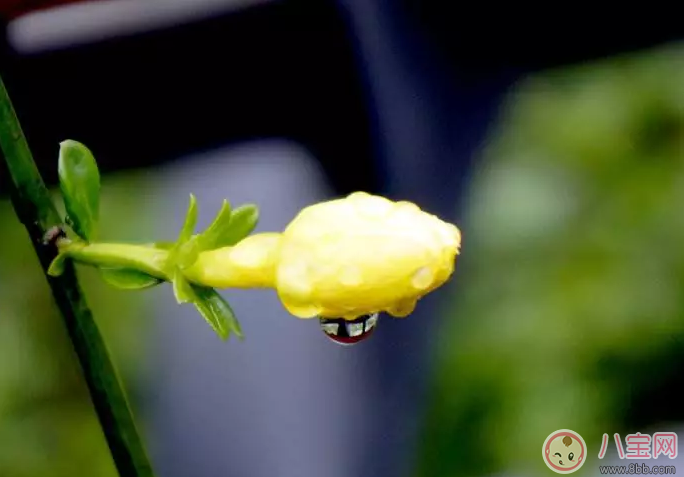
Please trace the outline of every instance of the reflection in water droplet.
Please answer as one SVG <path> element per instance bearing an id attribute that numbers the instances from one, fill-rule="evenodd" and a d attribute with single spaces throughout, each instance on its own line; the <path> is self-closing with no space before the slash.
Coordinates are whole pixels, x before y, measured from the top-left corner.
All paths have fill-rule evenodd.
<path id="1" fill-rule="evenodd" d="M 361 335 L 364 331 L 364 325 L 363 321 L 358 323 L 351 323 L 347 324 L 347 332 L 350 337 L 356 337 Z"/>
<path id="2" fill-rule="evenodd" d="M 374 327 L 375 327 L 379 319 L 379 315 L 378 313 L 374 313 L 368 317 L 365 323 L 365 331 L 369 331 Z"/>
<path id="3" fill-rule="evenodd" d="M 346 320 L 342 318 L 319 318 L 321 328 L 328 338 L 338 344 L 347 346 L 355 344 L 369 337 L 376 327 L 379 317 L 379 313 L 375 313 L 361 316 L 354 320 Z"/>
<path id="4" fill-rule="evenodd" d="M 329 335 L 337 335 L 339 330 L 340 324 L 336 323 L 321 323 L 322 328 L 325 333 Z"/>

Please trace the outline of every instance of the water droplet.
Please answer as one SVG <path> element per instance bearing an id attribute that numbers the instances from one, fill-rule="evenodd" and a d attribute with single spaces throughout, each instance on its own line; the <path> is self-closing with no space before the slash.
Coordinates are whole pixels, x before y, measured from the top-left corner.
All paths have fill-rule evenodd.
<path id="1" fill-rule="evenodd" d="M 349 199 L 357 200 L 358 199 L 362 199 L 366 198 L 370 196 L 371 195 L 366 192 L 362 191 L 357 191 L 350 193 L 348 196 Z"/>
<path id="2" fill-rule="evenodd" d="M 230 260 L 236 265 L 241 267 L 254 269 L 259 267 L 263 262 L 265 258 L 265 254 L 261 251 L 246 247 L 235 247 L 230 252 Z"/>
<path id="3" fill-rule="evenodd" d="M 398 201 L 395 205 L 397 211 L 404 212 L 413 213 L 420 212 L 420 208 L 414 203 L 407 201 Z"/>
<path id="4" fill-rule="evenodd" d="M 353 345 L 369 337 L 376 327 L 379 317 L 379 313 L 374 313 L 361 316 L 354 320 L 347 320 L 343 318 L 319 318 L 321 327 L 326 336 L 336 343 L 345 346 Z"/>
<path id="5" fill-rule="evenodd" d="M 281 301 L 289 313 L 299 318 L 307 319 L 316 317 L 321 313 L 322 309 L 319 305 L 315 304 L 305 304 L 295 303 L 281 297 Z"/>
<path id="6" fill-rule="evenodd" d="M 426 267 L 422 267 L 415 272 L 412 278 L 411 283 L 413 287 L 419 290 L 424 290 L 428 288 L 433 282 L 434 278 L 434 273 L 429 267 L 425 266 Z"/>
<path id="7" fill-rule="evenodd" d="M 348 198 L 358 213 L 369 218 L 379 218 L 386 215 L 392 210 L 393 204 L 387 199 L 383 197 L 362 192 L 356 192 L 349 195 Z"/>
<path id="8" fill-rule="evenodd" d="M 416 300 L 412 299 L 403 300 L 396 303 L 387 310 L 389 314 L 393 316 L 398 318 L 402 318 L 406 317 L 414 311 L 416 304 Z"/>
<path id="9" fill-rule="evenodd" d="M 341 285 L 353 287 L 359 285 L 362 283 L 362 278 L 361 271 L 358 266 L 352 265 L 347 265 L 342 268 L 339 275 L 339 281 Z"/>
<path id="10" fill-rule="evenodd" d="M 312 290 L 312 286 L 309 275 L 309 268 L 307 264 L 300 261 L 299 261 L 286 264 L 278 270 L 278 281 L 281 283 L 287 284 L 287 289 L 290 294 L 296 295 L 299 300 L 307 298 L 310 294 Z"/>

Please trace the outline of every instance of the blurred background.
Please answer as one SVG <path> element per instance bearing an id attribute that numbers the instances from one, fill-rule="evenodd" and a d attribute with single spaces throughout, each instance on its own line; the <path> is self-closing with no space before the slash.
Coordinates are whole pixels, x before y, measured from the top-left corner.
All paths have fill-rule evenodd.
<path id="1" fill-rule="evenodd" d="M 91 2 L 0 0 L 0 70 L 44 178 L 54 190 L 59 142 L 70 137 L 91 148 L 103 172 L 103 238 L 144 243 L 177 235 L 190 192 L 198 195 L 201 228 L 208 224 L 224 200 L 258 203 L 262 216 L 257 231 L 280 230 L 306 205 L 360 189 L 414 202 L 460 226 L 464 245 L 452 281 L 422 301 L 408 320 L 382 319 L 373 338 L 347 349 L 327 341 L 316 322 L 292 318 L 269 291 L 224 291 L 242 324 L 246 340 L 222 343 L 192 308 L 176 306 L 169 286 L 138 293 L 109 289 L 89 268 L 80 270 L 83 285 L 132 400 L 159 477 L 412 477 L 509 476 L 552 475 L 538 452 L 549 433 L 568 427 L 583 436 L 590 455 L 578 475 L 599 475 L 598 464 L 620 463 L 613 443 L 602 461 L 597 458 L 602 434 L 684 430 L 684 213 L 684 31 L 675 12 L 643 6 L 602 16 L 582 8 L 507 12 L 427 0 L 99 0 Z M 68 339 L 24 230 L 9 204 L 3 177 L 0 193 L 0 477 L 116 476 L 115 471 Z M 684 462 L 660 457 L 656 463 L 684 468 Z"/>

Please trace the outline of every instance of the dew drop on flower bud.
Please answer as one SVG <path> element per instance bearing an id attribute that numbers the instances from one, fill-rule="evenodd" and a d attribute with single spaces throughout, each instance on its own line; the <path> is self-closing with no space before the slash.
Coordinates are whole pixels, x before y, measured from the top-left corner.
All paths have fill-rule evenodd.
<path id="1" fill-rule="evenodd" d="M 361 316 L 353 320 L 346 320 L 342 318 L 319 318 L 322 329 L 326 336 L 336 343 L 342 345 L 347 346 L 355 344 L 369 337 L 376 327 L 379 317 L 379 313 L 374 313 Z"/>

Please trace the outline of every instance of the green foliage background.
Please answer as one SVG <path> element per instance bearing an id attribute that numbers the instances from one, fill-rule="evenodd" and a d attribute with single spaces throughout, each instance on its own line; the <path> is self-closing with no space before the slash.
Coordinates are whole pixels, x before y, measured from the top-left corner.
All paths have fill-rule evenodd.
<path id="1" fill-rule="evenodd" d="M 0 250 L 0 477 L 71 477 L 79 475 L 115 477 L 116 473 L 86 389 L 78 363 L 25 229 L 19 224 L 9 201 L 0 201 L 0 235 L 2 239 Z M 86 296 L 134 403 L 137 380 L 144 379 L 143 352 L 149 339 L 146 334 L 151 321 L 147 313 L 149 299 L 139 294 L 117 290 L 107 286 L 93 269 L 84 268 L 78 270 Z M 151 238 L 150 207 L 145 200 L 152 192 L 143 174 L 108 175 L 103 181 L 102 208 L 106 213 L 101 220 L 101 235 L 103 240 L 144 241 Z M 59 196 L 55 190 L 56 203 L 61 205 Z"/>
<path id="2" fill-rule="evenodd" d="M 515 475 L 552 475 L 540 457 L 544 438 L 557 429 L 570 428 L 582 434 L 589 448 L 588 462 L 575 476 L 597 471 L 600 438 L 604 432 L 663 430 L 683 416 L 664 403 L 669 398 L 681 401 L 676 385 L 684 369 L 684 63 L 684 46 L 670 47 L 547 72 L 533 76 L 516 87 L 488 144 L 469 192 L 463 224 L 463 250 L 452 287 L 453 299 L 445 314 L 436 353 L 438 363 L 417 475 L 435 477 L 477 476 L 511 472 Z"/>

